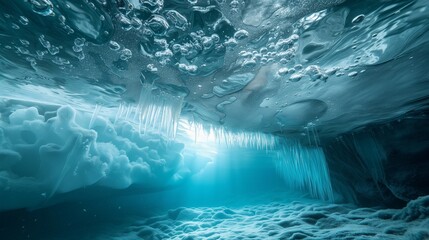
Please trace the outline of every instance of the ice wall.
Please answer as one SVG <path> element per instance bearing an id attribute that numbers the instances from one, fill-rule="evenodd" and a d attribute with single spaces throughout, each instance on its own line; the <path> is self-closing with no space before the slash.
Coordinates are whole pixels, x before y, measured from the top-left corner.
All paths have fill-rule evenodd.
<path id="1" fill-rule="evenodd" d="M 353 132 L 343 134 L 334 139 L 326 139 L 322 140 L 335 192 L 340 192 L 345 201 L 351 201 L 366 205 L 387 205 L 391 207 L 402 207 L 406 202 L 429 194 L 428 180 L 429 166 L 428 158 L 429 154 L 428 127 L 428 109 L 408 113 L 399 119 L 370 125 Z"/>

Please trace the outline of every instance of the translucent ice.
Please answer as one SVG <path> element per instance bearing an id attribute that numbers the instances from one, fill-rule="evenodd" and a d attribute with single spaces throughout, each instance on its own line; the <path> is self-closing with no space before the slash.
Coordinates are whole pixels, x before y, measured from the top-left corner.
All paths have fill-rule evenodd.
<path id="1" fill-rule="evenodd" d="M 313 196 L 330 201 L 334 201 L 333 191 L 328 168 L 323 150 L 318 147 L 309 147 L 303 146 L 298 142 L 285 142 L 283 145 L 283 149 L 278 154 L 278 158 L 275 162 L 278 173 L 284 178 L 285 182 L 289 187 L 302 190 L 307 191 Z"/>

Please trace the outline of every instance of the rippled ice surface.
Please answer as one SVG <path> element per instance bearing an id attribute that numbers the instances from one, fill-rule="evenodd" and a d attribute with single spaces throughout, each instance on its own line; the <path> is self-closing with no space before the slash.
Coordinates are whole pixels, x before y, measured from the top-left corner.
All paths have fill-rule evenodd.
<path id="1" fill-rule="evenodd" d="M 428 9 L 425 0 L 401 1 L 364 1 L 358 2 L 337 0 L 327 1 L 287 1 L 273 0 L 261 2 L 253 1 L 171 1 L 155 0 L 147 1 L 127 0 L 109 1 L 95 0 L 65 1 L 35 0 L 34 1 L 2 2 L 0 57 L 3 97 L 29 101 L 69 104 L 90 111 L 97 105 L 107 108 L 118 108 L 121 104 L 138 102 L 142 83 L 153 84 L 154 88 L 184 97 L 183 115 L 215 124 L 255 131 L 291 133 L 304 133 L 307 126 L 316 125 L 324 135 L 337 134 L 376 121 L 382 121 L 398 116 L 425 104 L 428 90 L 426 64 L 428 47 Z"/>

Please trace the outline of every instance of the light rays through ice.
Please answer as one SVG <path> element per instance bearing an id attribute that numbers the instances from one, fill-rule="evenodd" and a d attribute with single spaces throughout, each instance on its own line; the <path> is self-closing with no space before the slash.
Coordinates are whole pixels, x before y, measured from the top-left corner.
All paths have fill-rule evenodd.
<path id="1" fill-rule="evenodd" d="M 273 135 L 259 132 L 233 131 L 224 127 L 196 122 L 180 116 L 184 96 L 175 96 L 155 88 L 150 85 L 143 85 L 138 104 L 121 104 L 116 108 L 106 108 L 96 105 L 89 123 L 89 129 L 93 124 L 95 119 L 99 116 L 108 116 L 113 124 L 123 121 L 131 123 L 140 134 L 150 133 L 160 134 L 170 139 L 178 139 L 193 148 L 211 152 L 212 157 L 217 155 L 217 147 L 236 148 L 247 148 L 277 152 L 278 159 L 274 161 L 278 173 L 285 181 L 287 188 L 303 190 L 307 192 L 313 197 L 319 198 L 324 200 L 333 201 L 333 192 L 328 168 L 323 150 L 319 147 L 309 147 L 301 145 L 298 141 L 292 141 Z M 318 143 L 318 139 L 315 134 L 315 142 Z"/>
<path id="2" fill-rule="evenodd" d="M 291 189 L 297 189 L 308 193 L 313 197 L 328 201 L 334 201 L 334 196 L 329 171 L 324 152 L 321 147 L 308 146 L 304 146 L 298 141 L 292 141 L 272 135 L 258 132 L 230 131 L 222 127 L 216 127 L 195 122 L 182 120 L 179 124 L 179 129 L 184 131 L 188 136 L 191 139 L 201 146 L 216 148 L 218 146 L 225 146 L 228 148 L 251 148 L 259 150 L 272 151 L 277 152 L 277 159 L 274 160 L 277 172 L 284 180 L 287 187 Z"/>
<path id="3" fill-rule="evenodd" d="M 183 132 L 191 139 L 196 143 L 207 144 L 215 144 L 229 148 L 235 147 L 242 148 L 248 148 L 260 150 L 272 150 L 276 149 L 279 141 L 279 137 L 269 134 L 258 132 L 236 131 L 232 131 L 220 126 L 216 126 L 194 122 L 183 119 L 180 121 L 179 128 Z"/>

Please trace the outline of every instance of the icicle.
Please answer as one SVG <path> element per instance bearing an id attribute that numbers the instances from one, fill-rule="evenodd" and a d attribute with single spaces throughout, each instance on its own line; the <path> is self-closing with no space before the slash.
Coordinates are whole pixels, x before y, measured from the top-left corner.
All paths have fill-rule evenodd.
<path id="1" fill-rule="evenodd" d="M 230 147 L 251 148 L 262 150 L 271 150 L 275 148 L 277 144 L 277 140 L 273 135 L 256 132 L 234 131 L 230 131 L 222 127 L 216 127 L 209 125 L 204 125 L 200 123 L 187 121 L 178 125 L 182 128 L 182 132 L 187 132 L 188 134 L 195 143 L 200 142 L 210 142 L 215 143 L 219 145 L 223 145 L 228 148 Z"/>
<path id="2" fill-rule="evenodd" d="M 115 118 L 113 123 L 116 124 L 118 120 L 119 118 L 120 120 L 123 110 L 123 105 L 121 104 L 120 103 L 119 107 L 116 112 Z"/>
<path id="3" fill-rule="evenodd" d="M 356 149 L 359 155 L 361 160 L 363 161 L 371 175 L 373 179 L 377 182 L 385 182 L 384 168 L 383 166 L 385 161 L 387 158 L 384 148 L 380 144 L 371 134 L 358 134 L 353 136 L 353 142 Z"/>
<path id="4" fill-rule="evenodd" d="M 329 201 L 333 201 L 333 191 L 328 168 L 323 150 L 318 147 L 304 147 L 298 142 L 285 142 L 282 150 L 278 154 L 278 160 L 275 162 L 278 173 L 283 177 L 287 185 L 291 188 L 308 191 L 311 196 Z"/>
<path id="5" fill-rule="evenodd" d="M 137 105 L 125 104 L 120 104 L 116 112 L 114 123 L 115 123 L 120 119 L 124 120 L 136 125 L 136 128 L 142 133 L 151 132 L 161 134 L 169 138 L 174 138 L 176 133 L 183 101 L 183 96 L 174 96 L 165 92 L 154 93 L 152 90 L 153 86 L 149 85 L 143 85 L 140 96 L 139 101 Z"/>
<path id="6" fill-rule="evenodd" d="M 101 108 L 99 105 L 96 105 L 92 115 L 90 121 L 88 128 L 91 129 L 94 123 L 96 116 L 98 116 Z"/>

